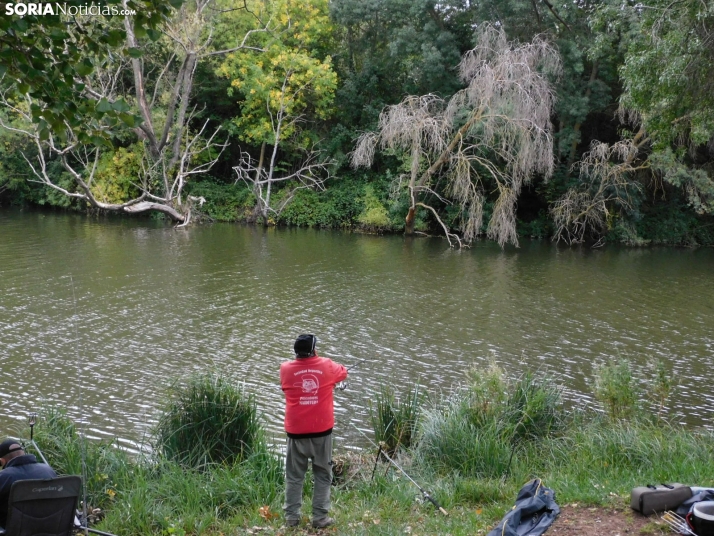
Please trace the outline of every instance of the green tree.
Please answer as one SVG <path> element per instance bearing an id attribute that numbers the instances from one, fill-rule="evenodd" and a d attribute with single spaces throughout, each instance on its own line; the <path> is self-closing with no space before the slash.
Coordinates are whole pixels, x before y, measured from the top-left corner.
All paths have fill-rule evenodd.
<path id="1" fill-rule="evenodd" d="M 112 0 L 99 4 L 89 4 L 80 0 L 69 0 L 60 4 L 3 4 L 4 12 L 0 19 L 0 84 L 5 91 L 19 95 L 30 95 L 38 104 L 31 115 L 33 121 L 38 124 L 46 139 L 50 130 L 64 137 L 69 129 L 83 144 L 104 133 L 97 122 L 108 114 L 119 118 L 123 110 L 111 108 L 105 110 L 96 108 L 96 100 L 83 80 L 112 53 L 121 50 L 126 35 L 119 21 L 129 17 L 138 35 L 157 39 L 160 34 L 158 30 L 183 0 L 160 1 L 156 0 Z M 41 15 L 27 10 L 30 5 L 41 10 Z M 125 54 L 135 53 L 139 50 L 124 50 Z M 69 14 L 60 13 L 61 5 Z"/>
<path id="2" fill-rule="evenodd" d="M 699 214 L 714 214 L 714 165 L 712 161 L 714 141 L 714 2 L 686 0 L 681 2 L 652 1 L 643 6 L 632 7 L 640 22 L 640 38 L 630 42 L 621 72 L 625 86 L 620 106 L 637 114 L 641 125 L 652 143 L 649 161 L 656 176 L 685 191 L 691 207 Z"/>
<path id="3" fill-rule="evenodd" d="M 708 88 L 714 75 L 714 52 L 710 43 L 714 37 L 714 4 L 688 1 L 671 3 L 654 1 L 646 3 L 602 2 L 592 14 L 591 21 L 596 37 L 594 50 L 611 49 L 616 42 L 623 56 L 618 68 L 624 90 L 619 100 L 619 140 L 594 143 L 578 164 L 581 181 L 571 186 L 550 208 L 556 225 L 556 238 L 571 242 L 581 242 L 589 238 L 600 241 L 609 233 L 619 232 L 621 240 L 634 244 L 646 243 L 647 239 L 639 236 L 636 226 L 642 218 L 642 207 L 647 201 L 656 206 L 657 197 L 685 198 L 696 214 L 705 215 L 714 213 L 714 189 L 711 141 L 714 137 L 714 101 Z"/>
<path id="4" fill-rule="evenodd" d="M 395 104 L 407 95 L 434 93 L 445 98 L 463 87 L 455 68 L 462 54 L 471 48 L 473 20 L 469 16 L 468 2 L 461 0 L 449 0 L 441 2 L 429 0 L 335 0 L 330 3 L 330 15 L 339 27 L 339 45 L 336 49 L 335 66 L 341 81 L 336 100 L 340 124 L 336 138 L 338 142 L 350 144 L 355 131 L 375 128 L 381 110 L 387 105 Z"/>
<path id="5" fill-rule="evenodd" d="M 194 202 L 203 203 L 183 194 L 184 185 L 194 176 L 208 171 L 217 160 L 224 145 L 216 143 L 217 129 L 211 133 L 206 120 L 199 122 L 197 107 L 192 105 L 192 92 L 197 64 L 203 59 L 230 51 L 212 49 L 210 28 L 215 18 L 210 9 L 211 0 L 192 0 L 174 12 L 170 19 L 163 19 L 157 31 L 150 32 L 139 24 L 143 19 L 128 17 L 109 21 L 124 40 L 122 48 L 92 63 L 77 84 L 90 100 L 78 105 L 93 116 L 85 129 L 92 134 L 73 128 L 58 128 L 46 118 L 54 110 L 30 89 L 23 93 L 5 91 L 0 97 L 7 110 L 20 119 L 21 127 L 3 121 L 2 127 L 27 137 L 37 149 L 35 161 L 27 160 L 37 181 L 67 197 L 103 210 L 134 214 L 157 210 L 183 225 L 189 223 Z M 136 188 L 123 188 L 122 194 L 137 193 L 127 199 L 117 195 L 118 190 L 107 196 L 107 185 L 100 185 L 105 154 L 114 152 L 113 142 L 134 146 L 133 151 L 140 161 L 134 181 Z M 60 162 L 70 181 L 61 181 L 49 171 L 53 161 Z M 243 42 L 232 51 L 247 45 L 248 31 Z M 100 18 L 96 26 L 101 30 L 103 22 Z"/>
<path id="6" fill-rule="evenodd" d="M 278 215 L 291 199 L 297 189 L 305 187 L 321 187 L 326 177 L 327 166 L 314 148 L 315 140 L 309 126 L 313 121 L 326 119 L 331 115 L 337 77 L 332 68 L 330 56 L 324 53 L 324 43 L 330 40 L 333 30 L 328 16 L 326 0 L 312 0 L 301 3 L 299 7 L 284 0 L 273 0 L 269 2 L 256 2 L 249 7 L 250 12 L 260 20 L 269 20 L 268 31 L 260 36 L 260 44 L 263 54 L 257 59 L 248 50 L 229 54 L 219 68 L 219 73 L 231 80 L 230 92 L 239 98 L 240 114 L 233 119 L 233 129 L 239 139 L 251 145 L 260 147 L 260 155 L 257 162 L 246 152 L 234 168 L 240 178 L 250 185 L 257 200 L 257 211 L 264 224 L 268 224 L 271 214 Z M 289 184 L 288 191 L 281 194 L 279 204 L 273 203 L 273 187 L 279 183 Z M 266 163 L 266 149 L 269 145 L 271 149 Z"/>

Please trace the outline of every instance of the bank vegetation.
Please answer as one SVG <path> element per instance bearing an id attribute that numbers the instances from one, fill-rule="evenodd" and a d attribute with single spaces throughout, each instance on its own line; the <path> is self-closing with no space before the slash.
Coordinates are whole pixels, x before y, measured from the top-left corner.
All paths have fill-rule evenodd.
<path id="1" fill-rule="evenodd" d="M 618 242 L 629 244 L 711 245 L 714 241 L 714 3 L 700 0 L 631 2 L 620 0 L 579 1 L 561 5 L 525 0 L 466 2 L 459 0 L 305 0 L 298 3 L 281 0 L 125 0 L 120 3 L 138 14 L 82 17 L 10 15 L 0 19 L 0 203 L 159 218 L 178 226 L 215 221 L 444 236 L 456 248 L 484 237 L 515 246 L 523 238 L 553 239 L 565 244 Z"/>
<path id="2" fill-rule="evenodd" d="M 417 488 L 385 460 L 377 461 L 373 445 L 360 439 L 362 452 L 340 447 L 336 450 L 332 513 L 342 534 L 474 534 L 490 528 L 509 510 L 520 487 L 530 479 L 540 478 L 555 491 L 559 505 L 628 507 L 630 491 L 634 486 L 671 481 L 714 487 L 710 466 L 714 450 L 712 430 L 681 426 L 667 405 L 675 383 L 665 365 L 656 363 L 643 374 L 625 360 L 597 362 L 591 382 L 593 404 L 564 403 L 561 387 L 543 372 L 510 376 L 495 364 L 474 370 L 448 393 L 427 393 L 419 386 L 400 394 L 385 384 L 371 409 L 373 438 L 450 513 L 446 517 L 425 501 Z M 46 409 L 37 427 L 36 441 L 58 473 L 83 475 L 92 526 L 119 535 L 289 533 L 282 519 L 283 477 L 282 439 L 268 436 L 252 396 L 217 375 L 202 375 L 174 384 L 168 391 L 152 438 L 150 453 L 130 454 L 111 441 L 97 442 L 81 438 L 76 426 L 60 410 Z M 312 484 L 306 479 L 306 498 Z"/>

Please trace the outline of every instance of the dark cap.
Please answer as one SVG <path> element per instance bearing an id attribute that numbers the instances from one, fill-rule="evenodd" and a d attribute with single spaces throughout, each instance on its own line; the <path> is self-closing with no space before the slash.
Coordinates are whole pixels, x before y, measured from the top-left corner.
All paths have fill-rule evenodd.
<path id="1" fill-rule="evenodd" d="M 14 439 L 5 439 L 0 445 L 0 458 L 3 458 L 9 454 L 20 450 L 24 450 L 19 441 Z M 15 444 L 14 448 L 10 448 L 14 446 Z"/>
<path id="2" fill-rule="evenodd" d="M 302 334 L 297 337 L 294 344 L 294 348 L 295 354 L 299 357 L 309 357 L 314 355 L 315 345 L 317 340 L 315 336 L 311 334 Z"/>

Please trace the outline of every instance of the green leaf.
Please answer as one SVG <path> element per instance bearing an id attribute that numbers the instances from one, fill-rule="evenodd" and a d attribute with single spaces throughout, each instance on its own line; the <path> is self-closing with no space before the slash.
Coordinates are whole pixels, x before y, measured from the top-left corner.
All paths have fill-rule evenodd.
<path id="1" fill-rule="evenodd" d="M 127 49 L 127 53 L 130 57 L 135 58 L 139 58 L 143 56 L 143 51 L 140 49 L 136 47 L 131 47 Z"/>
<path id="2" fill-rule="evenodd" d="M 27 21 L 23 18 L 19 18 L 14 21 L 15 23 L 15 28 L 21 33 L 27 32 L 26 31 L 28 27 Z"/>
<path id="3" fill-rule="evenodd" d="M 161 36 L 161 32 L 151 28 L 147 28 L 147 34 L 149 38 L 153 41 L 157 41 Z"/>
<path id="4" fill-rule="evenodd" d="M 124 38 L 124 32 L 117 30 L 112 30 L 107 33 L 105 38 L 108 45 L 114 47 L 120 45 Z"/>
<path id="5" fill-rule="evenodd" d="M 97 103 L 96 107 L 96 111 L 102 113 L 106 113 L 111 111 L 112 109 L 112 105 L 107 99 L 103 98 Z"/>
<path id="6" fill-rule="evenodd" d="M 81 76 L 86 76 L 92 73 L 94 66 L 89 58 L 85 58 L 82 62 L 77 64 L 75 68 L 77 73 Z"/>
<path id="7" fill-rule="evenodd" d="M 20 83 L 18 83 L 18 90 L 21 94 L 25 94 L 28 92 L 29 92 L 30 87 L 29 84 L 22 82 Z"/>
<path id="8" fill-rule="evenodd" d="M 98 146 L 103 146 L 108 148 L 111 149 L 113 148 L 111 142 L 102 136 L 94 135 L 91 138 L 92 143 Z"/>
<path id="9" fill-rule="evenodd" d="M 126 112 L 130 111 L 130 107 L 129 106 L 124 100 L 125 99 L 118 99 L 118 100 L 112 103 L 112 109 L 118 112 Z"/>
<path id="10" fill-rule="evenodd" d="M 121 121 L 128 127 L 133 129 L 136 125 L 136 116 L 135 116 L 131 114 L 123 113 L 119 113 L 118 116 Z"/>

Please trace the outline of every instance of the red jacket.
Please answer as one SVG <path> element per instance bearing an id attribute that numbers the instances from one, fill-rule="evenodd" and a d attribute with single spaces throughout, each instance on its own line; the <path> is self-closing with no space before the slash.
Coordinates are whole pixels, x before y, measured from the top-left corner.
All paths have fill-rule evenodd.
<path id="1" fill-rule="evenodd" d="M 348 374 L 347 369 L 327 358 L 315 356 L 306 358 L 299 358 L 282 364 L 280 368 L 280 376 L 281 386 L 286 398 L 285 429 L 289 436 L 318 436 L 330 432 L 334 425 L 334 413 L 333 398 L 334 386 L 346 378 Z"/>

